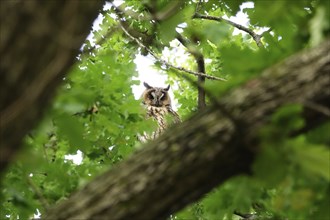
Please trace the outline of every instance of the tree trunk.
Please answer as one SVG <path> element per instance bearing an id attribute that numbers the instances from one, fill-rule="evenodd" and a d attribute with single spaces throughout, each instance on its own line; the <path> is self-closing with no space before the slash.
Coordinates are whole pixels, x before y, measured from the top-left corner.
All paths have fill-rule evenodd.
<path id="1" fill-rule="evenodd" d="M 143 148 L 129 158 L 88 184 L 70 198 L 48 212 L 44 219 L 58 220 L 77 219 L 142 219 L 165 219 L 172 213 L 179 210 L 188 204 L 200 198 L 214 187 L 231 177 L 240 174 L 248 174 L 254 158 L 258 152 L 258 143 L 257 134 L 259 129 L 269 122 L 270 115 L 279 107 L 286 104 L 299 103 L 304 106 L 303 116 L 307 121 L 305 131 L 325 121 L 329 115 L 330 82 L 329 78 L 330 64 L 330 42 L 327 41 L 318 47 L 293 56 L 281 63 L 265 71 L 262 76 L 249 82 L 224 97 L 221 101 L 210 106 L 188 120 L 168 130 L 160 137 Z"/>
<path id="2" fill-rule="evenodd" d="M 75 0 L 67 1 L 52 1 L 22 0 L 8 1 L 0 1 L 0 26 L 1 30 L 0 47 L 0 142 L 0 175 L 4 171 L 8 164 L 20 147 L 21 141 L 24 136 L 38 121 L 47 104 L 53 96 L 56 89 L 63 79 L 69 68 L 73 64 L 81 46 L 89 33 L 93 22 L 102 7 L 104 1 L 99 0 L 87 1 L 79 1 Z"/>

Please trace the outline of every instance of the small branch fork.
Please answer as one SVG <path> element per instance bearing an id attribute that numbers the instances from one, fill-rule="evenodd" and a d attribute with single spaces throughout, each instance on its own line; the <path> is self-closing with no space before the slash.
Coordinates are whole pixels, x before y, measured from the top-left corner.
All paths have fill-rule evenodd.
<path id="1" fill-rule="evenodd" d="M 201 73 L 205 74 L 206 73 L 205 68 L 205 63 L 203 54 L 196 48 L 193 49 L 191 48 L 195 46 L 192 46 L 190 42 L 179 33 L 177 31 L 177 37 L 176 37 L 182 45 L 186 47 L 189 53 L 195 58 L 197 65 L 198 72 Z M 205 77 L 203 76 L 198 76 L 197 83 L 198 81 L 198 109 L 202 109 L 206 107 L 205 92 L 204 86 L 205 82 Z"/>
<path id="2" fill-rule="evenodd" d="M 263 48 L 264 46 L 261 41 L 261 39 L 262 35 L 257 34 L 251 29 L 244 26 L 231 21 L 222 17 L 218 17 L 207 15 L 203 15 L 199 13 L 196 12 L 193 16 L 193 18 L 197 18 L 201 19 L 212 20 L 221 22 L 222 21 L 232 26 L 249 34 L 254 40 L 259 48 Z"/>
<path id="3" fill-rule="evenodd" d="M 169 63 L 163 59 L 159 58 L 151 49 L 146 46 L 140 41 L 131 35 L 125 27 L 121 25 L 121 27 L 125 34 L 133 40 L 141 47 L 143 48 L 157 60 L 162 64 L 168 67 L 176 70 L 181 71 L 197 76 L 205 77 L 205 78 L 213 80 L 226 81 L 227 81 L 226 79 L 214 76 L 209 75 L 204 73 L 192 71 L 184 68 L 183 67 L 179 67 Z"/>

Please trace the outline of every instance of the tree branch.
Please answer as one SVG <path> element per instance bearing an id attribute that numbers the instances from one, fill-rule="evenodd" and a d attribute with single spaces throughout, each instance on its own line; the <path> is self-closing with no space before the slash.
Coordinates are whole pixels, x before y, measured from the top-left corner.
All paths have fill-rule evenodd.
<path id="1" fill-rule="evenodd" d="M 57 220 L 72 219 L 147 219 L 165 219 L 171 214 L 179 210 L 188 204 L 200 198 L 214 187 L 232 177 L 236 175 L 250 173 L 250 169 L 257 152 L 259 132 L 261 128 L 269 122 L 269 117 L 280 106 L 292 103 L 302 104 L 309 100 L 321 106 L 326 106 L 330 97 L 330 82 L 329 78 L 330 60 L 328 53 L 330 49 L 330 40 L 317 47 L 311 50 L 302 52 L 267 70 L 258 78 L 253 80 L 253 84 L 249 84 L 236 89 L 225 96 L 215 105 L 209 106 L 191 118 L 169 129 L 160 137 L 147 145 L 129 158 L 97 178 L 71 197 L 47 213 L 45 219 Z M 328 118 L 323 114 L 318 114 L 310 108 L 304 108 L 305 112 L 313 111 L 313 114 L 304 114 L 308 119 L 322 124 Z M 229 110 L 242 123 L 238 128 L 234 123 L 219 111 L 218 104 Z M 306 126 L 306 130 L 312 128 Z"/>
<path id="2" fill-rule="evenodd" d="M 179 67 L 169 63 L 163 59 L 162 59 L 155 54 L 151 49 L 146 46 L 139 40 L 131 35 L 127 29 L 126 30 L 124 26 L 121 26 L 121 27 L 125 34 L 138 44 L 141 48 L 145 49 L 151 55 L 159 62 L 169 68 L 176 70 L 185 72 L 193 75 L 198 76 L 204 77 L 212 80 L 227 81 L 226 79 L 214 76 L 209 75 L 201 72 L 197 72 L 186 69 L 182 67 Z"/>
<path id="3" fill-rule="evenodd" d="M 222 21 L 234 27 L 247 33 L 253 38 L 259 48 L 264 47 L 261 41 L 261 39 L 262 35 L 256 34 L 253 30 L 248 28 L 244 26 L 231 21 L 226 19 L 222 17 L 217 17 L 208 15 L 204 15 L 197 13 L 196 12 L 193 16 L 193 18 L 198 18 L 202 19 L 218 21 L 220 22 Z"/>
<path id="4" fill-rule="evenodd" d="M 192 54 L 195 59 L 197 64 L 197 68 L 198 72 L 205 74 L 206 74 L 205 67 L 204 57 L 202 53 L 194 46 L 179 33 L 177 31 L 177 38 L 181 44 L 185 46 L 190 54 Z M 206 106 L 206 102 L 205 97 L 206 97 L 204 88 L 205 80 L 206 77 L 204 76 L 198 76 L 197 85 L 198 83 L 198 109 L 200 110 L 205 108 Z"/>

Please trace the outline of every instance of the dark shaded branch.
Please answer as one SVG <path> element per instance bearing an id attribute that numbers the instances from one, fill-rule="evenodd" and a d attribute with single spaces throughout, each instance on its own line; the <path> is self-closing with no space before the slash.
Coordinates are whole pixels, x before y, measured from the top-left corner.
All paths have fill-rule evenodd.
<path id="1" fill-rule="evenodd" d="M 198 91 L 198 109 L 200 110 L 205 108 L 206 106 L 206 97 L 204 87 L 203 89 L 205 82 L 205 77 L 203 76 L 198 76 L 198 86 L 199 84 Z M 196 60 L 198 67 L 198 72 L 206 73 L 205 72 L 205 65 L 203 56 L 199 56 L 201 57 L 196 58 Z"/>
<path id="2" fill-rule="evenodd" d="M 267 70 L 259 77 L 222 97 L 218 104 L 209 106 L 191 118 L 169 129 L 161 136 L 138 151 L 129 158 L 97 178 L 67 200 L 61 203 L 47 214 L 44 219 L 58 220 L 71 219 L 133 219 L 166 219 L 171 214 L 200 198 L 214 187 L 236 175 L 249 173 L 257 152 L 259 132 L 262 127 L 269 123 L 271 115 L 281 106 L 294 103 L 303 105 L 306 101 L 311 101 L 321 106 L 326 106 L 330 97 L 329 82 L 330 59 L 328 52 L 330 48 L 329 40 L 318 47 L 298 54 Z M 322 124 L 329 118 L 309 108 L 304 108 L 303 118 Z M 237 126 L 219 111 L 219 105 L 228 110 L 241 122 L 241 127 Z M 305 128 L 307 132 L 310 128 L 307 123 Z"/>
<path id="3" fill-rule="evenodd" d="M 193 18 L 197 18 L 201 19 L 212 20 L 221 22 L 222 21 L 234 27 L 247 33 L 253 38 L 256 43 L 258 47 L 264 47 L 261 41 L 261 39 L 262 35 L 256 34 L 253 30 L 248 28 L 244 26 L 231 21 L 227 19 L 221 17 L 217 17 L 208 15 L 204 15 L 197 13 L 196 12 L 193 16 Z"/>

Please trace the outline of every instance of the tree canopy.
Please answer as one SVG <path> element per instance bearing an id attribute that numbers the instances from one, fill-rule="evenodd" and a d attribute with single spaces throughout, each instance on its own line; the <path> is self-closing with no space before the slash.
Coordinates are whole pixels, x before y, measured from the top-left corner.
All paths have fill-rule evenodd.
<path id="1" fill-rule="evenodd" d="M 329 153 L 330 107 L 329 2 L 324 0 L 302 1 L 232 1 L 198 0 L 95 1 L 46 2 L 40 5 L 33 1 L 1 1 L 1 150 L 1 219 L 28 219 L 38 214 L 45 219 L 278 219 L 329 219 L 330 187 Z M 159 73 L 167 76 L 167 83 L 171 84 L 179 113 L 183 119 L 182 123 L 172 127 L 156 140 L 143 145 L 137 140 L 137 134 L 154 131 L 157 125 L 151 120 L 145 120 L 145 113 L 132 91 L 132 86 L 141 84 L 134 61 L 138 54 L 152 59 Z M 86 37 L 99 12 L 100 28 L 92 30 L 92 39 Z M 82 163 L 74 163 L 67 155 L 82 154 Z M 236 20 L 245 16 L 248 21 L 243 24 Z"/>

